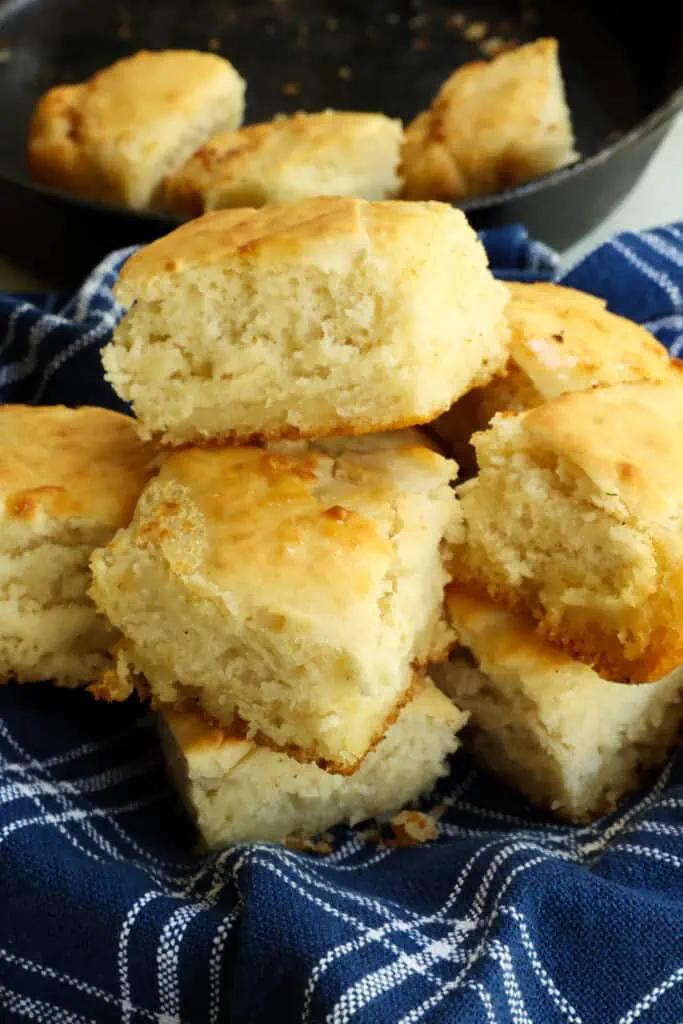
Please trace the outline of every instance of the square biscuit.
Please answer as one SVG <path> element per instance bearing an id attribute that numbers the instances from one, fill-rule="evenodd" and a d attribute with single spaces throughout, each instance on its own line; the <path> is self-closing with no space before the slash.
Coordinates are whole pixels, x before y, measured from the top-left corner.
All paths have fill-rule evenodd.
<path id="1" fill-rule="evenodd" d="M 400 182 L 397 171 L 403 135 L 402 123 L 377 113 L 343 112 L 331 110 L 312 114 L 300 113 L 215 136 L 201 147 L 186 163 L 166 180 L 163 204 L 169 211 L 185 217 L 194 217 L 209 211 L 233 207 L 255 207 L 322 196 L 349 196 L 371 200 L 389 199 L 397 194 Z"/>
<path id="2" fill-rule="evenodd" d="M 101 408 L 35 407 L 8 405 L 0 407 L 0 500 L 2 511 L 2 531 L 0 539 L 0 682 L 53 680 L 62 685 L 76 685 L 95 681 L 110 664 L 109 650 L 117 635 L 105 618 L 98 614 L 87 593 L 90 582 L 88 563 L 93 549 L 107 543 L 118 529 L 128 524 L 138 497 L 150 474 L 151 450 L 139 440 L 132 419 Z"/>
<path id="3" fill-rule="evenodd" d="M 117 393 L 131 402 L 144 431 L 174 445 L 222 438 L 241 442 L 370 433 L 429 421 L 472 386 L 486 382 L 507 360 L 507 329 L 502 315 L 509 293 L 490 274 L 484 249 L 462 213 L 444 205 L 365 201 L 339 197 L 314 199 L 251 210 L 224 210 L 204 215 L 130 257 L 122 271 L 115 294 L 128 311 L 102 355 L 106 372 Z"/>
<path id="4" fill-rule="evenodd" d="M 601 680 L 592 670 L 543 640 L 531 621 L 495 607 L 489 600 L 473 597 L 455 586 L 447 592 L 447 607 L 461 644 L 448 664 L 434 667 L 433 677 L 461 708 L 471 713 L 469 744 L 483 767 L 497 774 L 533 802 L 571 821 L 590 820 L 612 810 L 624 795 L 638 788 L 646 771 L 662 766 L 676 741 L 683 721 L 683 668 L 658 682 L 636 687 Z"/>
<path id="5" fill-rule="evenodd" d="M 496 415 L 489 428 L 473 437 L 480 473 L 458 489 L 466 527 L 466 541 L 453 563 L 453 576 L 511 609 L 531 613 L 543 634 L 610 681 L 652 682 L 670 673 L 683 659 L 683 522 L 680 515 L 683 480 L 683 384 L 679 381 L 620 385 L 566 394 L 525 413 Z"/>
<path id="6" fill-rule="evenodd" d="M 409 697 L 413 666 L 446 654 L 451 639 L 442 615 L 447 538 L 459 539 L 460 517 L 450 481 L 457 467 L 426 447 L 402 446 L 331 456 L 315 449 L 278 453 L 254 447 L 189 449 L 170 454 L 140 500 L 132 524 L 92 558 L 94 601 L 122 633 L 115 672 L 96 693 L 106 697 L 125 697 L 139 673 L 155 705 L 173 705 L 189 699 L 220 724 L 231 729 L 239 718 L 250 737 L 342 773 L 353 771 Z"/>
<path id="7" fill-rule="evenodd" d="M 558 57 L 557 39 L 547 37 L 502 54 L 489 61 L 474 61 L 459 67 L 443 85 L 430 109 L 420 114 L 406 129 L 401 172 L 405 180 L 404 197 L 408 199 L 429 199 L 452 201 L 489 194 L 533 179 L 575 161 L 574 138 Z"/>
<path id="8" fill-rule="evenodd" d="M 155 52 L 143 51 L 122 59 L 94 75 L 85 83 L 55 87 L 47 92 L 37 104 L 29 128 L 28 157 L 32 176 L 43 184 L 93 199 L 142 209 L 155 205 L 163 179 L 180 165 L 214 133 L 237 128 L 243 119 L 245 82 L 229 62 L 215 54 L 192 51 L 172 50 Z"/>
<path id="9" fill-rule="evenodd" d="M 503 371 L 482 387 L 474 389 L 457 401 L 450 411 L 430 426 L 444 442 L 453 445 L 453 454 L 459 462 L 465 460 L 464 450 L 472 434 L 485 428 L 497 412 L 518 412 L 537 406 L 566 392 L 631 381 L 682 379 L 678 361 L 670 358 L 667 350 L 643 327 L 607 310 L 605 300 L 577 290 L 550 283 L 507 283 L 511 298 L 505 310 L 510 330 L 509 359 Z M 467 457 L 471 463 L 472 453 L 470 448 Z"/>
<path id="10" fill-rule="evenodd" d="M 326 772 L 313 764 L 301 763 L 291 757 L 232 734 L 191 712 L 172 710 L 160 714 L 161 737 L 170 771 L 207 847 L 216 847 L 239 841 L 283 842 L 289 839 L 306 839 L 340 823 L 354 824 L 376 816 L 394 813 L 433 788 L 436 781 L 447 772 L 447 757 L 459 747 L 457 734 L 467 717 L 428 680 L 418 682 L 415 696 L 402 710 L 394 724 L 354 774 L 347 777 Z"/>

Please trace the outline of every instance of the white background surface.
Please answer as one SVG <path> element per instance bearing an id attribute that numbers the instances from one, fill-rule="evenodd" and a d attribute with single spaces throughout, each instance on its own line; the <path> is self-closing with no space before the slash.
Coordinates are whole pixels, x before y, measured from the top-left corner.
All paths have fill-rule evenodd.
<path id="1" fill-rule="evenodd" d="M 635 188 L 619 207 L 590 234 L 563 254 L 563 266 L 568 267 L 573 265 L 586 253 L 612 235 L 620 231 L 652 227 L 679 220 L 683 221 L 683 114 L 681 114 Z"/>
<path id="2" fill-rule="evenodd" d="M 654 226 L 677 220 L 683 220 L 683 114 L 675 123 L 670 133 L 634 190 L 618 208 L 608 218 L 586 237 L 563 254 L 563 267 L 573 266 L 582 256 L 615 232 Z M 0 258 L 0 290 L 8 290 L 49 286 L 49 282 L 39 282 L 23 274 Z"/>

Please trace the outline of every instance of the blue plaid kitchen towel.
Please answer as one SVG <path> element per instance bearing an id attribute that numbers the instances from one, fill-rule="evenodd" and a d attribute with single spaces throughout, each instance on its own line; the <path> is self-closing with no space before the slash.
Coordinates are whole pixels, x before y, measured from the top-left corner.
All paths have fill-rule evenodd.
<path id="1" fill-rule="evenodd" d="M 436 842 L 411 849 L 380 849 L 364 843 L 354 830 L 339 829 L 332 854 L 321 858 L 266 844 L 243 844 L 206 856 L 195 853 L 193 832 L 164 773 L 150 715 L 133 702 L 107 708 L 78 692 L 60 692 L 43 685 L 0 688 L 0 1021 L 80 1022 L 287 1024 L 386 1022 L 634 1024 L 683 1022 L 683 755 L 673 759 L 647 791 L 596 823 L 574 828 L 548 820 L 474 768 L 461 752 L 435 798 L 447 805 Z M 119 315 L 110 288 L 126 252 L 106 259 L 73 299 L 37 304 L 26 297 L 0 297 L 0 398 L 5 401 L 119 404 L 101 376 L 98 352 Z M 683 225 L 617 237 L 584 260 L 563 280 L 605 297 L 613 309 L 646 324 L 676 354 L 683 346 Z M 517 230 L 507 229 L 485 237 L 494 267 L 505 276 L 532 279 L 554 275 L 553 255 Z"/>

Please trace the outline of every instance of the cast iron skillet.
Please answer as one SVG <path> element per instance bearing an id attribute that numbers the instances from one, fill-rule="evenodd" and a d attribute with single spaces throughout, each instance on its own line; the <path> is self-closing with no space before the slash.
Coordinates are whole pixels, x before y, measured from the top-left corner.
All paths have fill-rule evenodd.
<path id="1" fill-rule="evenodd" d="M 73 285 L 101 256 L 113 248 L 149 240 L 171 229 L 174 220 L 75 199 L 32 184 L 25 161 L 27 123 L 35 101 L 52 84 L 77 82 L 116 59 L 141 48 L 187 47 L 217 50 L 232 60 L 248 82 L 248 121 L 268 119 L 276 113 L 325 108 L 377 110 L 408 120 L 429 103 L 442 81 L 458 63 L 481 57 L 480 43 L 463 37 L 463 27 L 478 21 L 489 36 L 524 42 L 542 35 L 557 35 L 582 162 L 524 186 L 463 204 L 477 228 L 516 221 L 524 223 L 532 234 L 562 249 L 599 221 L 631 188 L 664 137 L 672 116 L 683 100 L 683 4 L 651 0 L 645 5 L 616 4 L 607 0 L 474 0 L 460 5 L 456 0 L 0 0 L 0 254 L 51 280 Z"/>

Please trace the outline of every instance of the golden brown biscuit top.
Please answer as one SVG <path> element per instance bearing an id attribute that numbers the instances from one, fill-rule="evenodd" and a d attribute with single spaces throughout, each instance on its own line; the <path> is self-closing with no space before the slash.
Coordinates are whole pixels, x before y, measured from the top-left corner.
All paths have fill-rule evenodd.
<path id="1" fill-rule="evenodd" d="M 657 519 L 680 514 L 683 489 L 683 381 L 677 382 L 630 383 L 569 393 L 520 415 L 522 429 L 531 445 L 541 451 L 561 458 L 578 472 L 586 475 L 606 496 L 621 500 L 631 514 Z"/>
<path id="2" fill-rule="evenodd" d="M 135 140 L 141 128 L 148 128 L 169 117 L 180 120 L 192 117 L 196 112 L 198 98 L 202 88 L 229 74 L 237 75 L 231 64 L 216 54 L 187 50 L 146 51 L 142 50 L 98 72 L 80 86 L 80 106 L 79 122 L 74 128 L 85 142 L 100 138 L 109 145 L 117 141 Z"/>
<path id="3" fill-rule="evenodd" d="M 30 523 L 42 514 L 59 519 L 84 518 L 115 528 L 128 525 L 138 498 L 151 473 L 149 468 L 153 455 L 151 448 L 140 441 L 133 419 L 105 409 L 90 407 L 71 409 L 61 406 L 43 406 L 5 405 L 0 408 L 0 491 L 5 519 Z"/>
<path id="4" fill-rule="evenodd" d="M 432 110 L 437 116 L 442 109 L 449 106 L 455 110 L 459 102 L 466 100 L 472 104 L 463 111 L 464 119 L 475 118 L 487 129 L 492 124 L 503 122 L 506 114 L 514 113 L 516 119 L 525 115 L 532 121 L 536 112 L 541 108 L 547 96 L 549 79 L 557 66 L 558 54 L 558 40 L 551 37 L 537 40 L 502 53 L 491 60 L 471 61 L 456 69 L 442 87 Z"/>
<path id="5" fill-rule="evenodd" d="M 440 91 L 439 101 L 454 103 L 465 98 L 482 101 L 481 108 L 469 108 L 469 112 L 473 117 L 479 115 L 487 126 L 491 120 L 498 122 L 503 120 L 505 111 L 517 114 L 526 114 L 531 122 L 547 96 L 549 79 L 554 73 L 558 59 L 558 40 L 549 36 L 504 52 L 490 61 L 472 61 L 456 69 Z M 488 100 L 493 101 L 490 108 L 484 104 Z M 515 107 L 523 99 L 521 110 Z"/>
<path id="6" fill-rule="evenodd" d="M 644 328 L 625 318 L 609 312 L 603 300 L 577 290 L 547 283 L 512 283 L 507 285 L 512 296 L 505 312 L 511 329 L 510 357 L 528 377 L 543 400 L 549 400 L 566 391 L 590 387 L 596 384 L 614 384 L 629 380 L 664 380 L 674 372 L 667 350 Z"/>
<path id="7" fill-rule="evenodd" d="M 227 209 L 208 213 L 184 225 L 136 253 L 124 265 L 116 290 L 117 297 L 126 306 L 158 279 L 180 274 L 189 267 L 216 267 L 237 261 L 269 263 L 294 259 L 314 261 L 322 266 L 345 265 L 358 254 L 371 251 L 378 258 L 395 262 L 398 252 L 429 244 L 444 229 L 472 241 L 475 235 L 462 212 L 442 203 L 410 203 L 398 201 L 369 201 L 345 197 L 322 197 L 266 206 L 259 209 Z"/>
<path id="8" fill-rule="evenodd" d="M 136 519 L 135 543 L 160 547 L 171 571 L 214 589 L 268 598 L 269 604 L 338 619 L 352 601 L 375 603 L 392 570 L 394 555 L 392 539 L 411 500 L 422 500 L 451 477 L 453 464 L 427 448 L 411 447 L 334 457 L 310 450 L 282 454 L 248 446 L 238 448 L 190 448 L 170 454 L 142 501 Z M 411 510 L 415 521 L 425 509 Z M 268 627 L 278 629 L 277 616 Z"/>
<path id="9" fill-rule="evenodd" d="M 558 41 L 554 38 L 542 38 L 499 55 L 490 61 L 472 61 L 456 69 L 441 88 L 431 108 L 417 116 L 407 127 L 403 170 L 406 176 L 406 196 L 412 199 L 430 195 L 435 198 L 452 199 L 492 192 L 528 179 L 534 154 L 527 151 L 530 142 L 544 129 L 564 140 L 567 151 L 563 163 L 574 159 L 571 131 L 563 98 L 558 58 Z M 561 105 L 553 112 L 549 106 L 553 99 Z"/>

